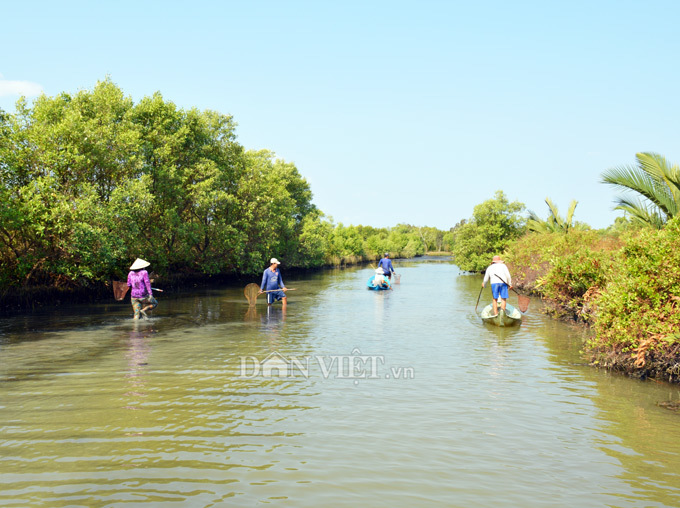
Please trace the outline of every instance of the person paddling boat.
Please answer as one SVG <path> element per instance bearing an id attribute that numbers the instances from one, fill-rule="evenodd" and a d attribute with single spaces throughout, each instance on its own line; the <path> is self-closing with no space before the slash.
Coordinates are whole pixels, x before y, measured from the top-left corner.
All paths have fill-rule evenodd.
<path id="1" fill-rule="evenodd" d="M 482 284 L 483 289 L 487 281 L 491 281 L 493 313 L 494 316 L 498 314 L 498 305 L 497 300 L 500 299 L 501 308 L 505 313 L 508 295 L 508 289 L 512 288 L 511 281 L 511 277 L 508 269 L 499 256 L 495 255 L 492 260 L 492 264 L 486 269 L 485 275 Z"/>

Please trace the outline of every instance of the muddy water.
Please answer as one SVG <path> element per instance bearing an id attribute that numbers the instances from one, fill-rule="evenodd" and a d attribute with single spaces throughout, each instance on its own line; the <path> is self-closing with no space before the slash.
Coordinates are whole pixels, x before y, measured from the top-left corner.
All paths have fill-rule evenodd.
<path id="1" fill-rule="evenodd" d="M 579 357 L 581 331 L 542 316 L 535 301 L 518 329 L 499 329 L 483 325 L 473 311 L 481 283 L 479 277 L 463 275 L 448 261 L 395 262 L 403 278 L 393 291 L 376 293 L 364 289 L 371 269 L 336 270 L 303 278 L 285 278 L 291 291 L 287 311 L 261 303 L 249 310 L 241 288 L 212 289 L 161 298 L 154 319 L 133 324 L 128 303 L 71 307 L 0 320 L 0 506 L 252 506 L 259 503 L 287 506 L 436 506 L 485 507 L 610 506 L 623 507 L 680 506 L 680 415 L 658 406 L 659 401 L 680 401 L 679 388 L 653 382 L 641 382 L 586 367 Z"/>

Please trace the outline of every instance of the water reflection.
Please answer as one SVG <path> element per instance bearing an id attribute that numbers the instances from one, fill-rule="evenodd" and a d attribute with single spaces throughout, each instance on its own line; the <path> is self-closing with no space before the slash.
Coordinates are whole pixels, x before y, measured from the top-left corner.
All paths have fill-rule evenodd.
<path id="1" fill-rule="evenodd" d="M 124 395 L 132 400 L 124 408 L 134 410 L 139 409 L 140 399 L 146 397 L 146 372 L 151 348 L 150 339 L 155 332 L 152 325 L 147 323 L 136 321 L 133 325 L 133 329 L 130 331 L 125 352 L 128 368 L 125 377 L 128 384 L 128 390 Z"/>
<path id="2" fill-rule="evenodd" d="M 535 327 L 535 332 L 550 353 L 564 381 L 572 385 L 577 378 L 595 389 L 588 392 L 597 409 L 596 427 L 601 433 L 595 443 L 596 447 L 622 465 L 618 476 L 629 484 L 636 499 L 656 503 L 660 506 L 680 506 L 680 441 L 668 437 L 677 434 L 679 420 L 677 416 L 658 406 L 657 400 L 680 400 L 680 389 L 676 386 L 661 382 L 632 380 L 620 374 L 597 370 L 584 364 L 580 354 L 580 346 L 586 331 L 573 326 L 561 326 L 557 323 L 548 321 L 543 326 Z"/>
<path id="3" fill-rule="evenodd" d="M 111 306 L 109 315 L 95 324 L 85 308 L 54 322 L 23 320 L 22 326 L 4 326 L 0 375 L 14 382 L 0 384 L 0 485 L 0 506 L 156 506 L 174 503 L 180 506 L 247 506 L 283 502 L 292 506 L 480 506 L 484 507 L 601 506 L 680 506 L 677 415 L 655 405 L 658 400 L 678 400 L 678 389 L 605 374 L 582 365 L 578 330 L 543 317 L 533 305 L 520 328 L 485 327 L 473 311 L 482 278 L 463 275 L 449 261 L 398 262 L 401 284 L 392 291 L 376 293 L 364 288 L 371 270 L 361 267 L 302 276 L 284 314 L 281 306 L 248 306 L 241 287 L 203 290 L 182 298 L 164 299 L 154 319 L 132 323 L 127 306 Z M 268 369 L 266 375 L 240 376 L 241 357 L 256 361 L 350 354 L 355 349 L 384 359 L 378 377 L 357 382 L 312 368 L 309 376 L 286 377 L 287 369 Z M 391 367 L 413 369 L 415 377 L 397 377 Z M 28 330 L 39 330 L 40 339 L 33 341 Z"/>

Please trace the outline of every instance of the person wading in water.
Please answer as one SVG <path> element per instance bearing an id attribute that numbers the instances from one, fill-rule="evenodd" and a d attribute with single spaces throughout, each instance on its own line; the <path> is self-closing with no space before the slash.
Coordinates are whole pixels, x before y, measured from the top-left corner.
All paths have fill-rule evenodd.
<path id="1" fill-rule="evenodd" d="M 127 280 L 127 284 L 131 289 L 131 302 L 134 313 L 134 319 L 137 320 L 142 316 L 147 319 L 146 311 L 154 309 L 159 304 L 153 296 L 148 273 L 146 268 L 151 264 L 144 260 L 137 258 L 130 268 Z"/>
<path id="2" fill-rule="evenodd" d="M 287 305 L 287 298 L 285 294 L 286 288 L 282 280 L 281 273 L 278 266 L 282 263 L 275 258 L 270 259 L 270 267 L 264 271 L 260 290 L 258 294 L 268 291 L 267 296 L 268 305 L 270 305 L 276 301 L 281 300 L 282 302 L 282 308 L 285 309 Z"/>

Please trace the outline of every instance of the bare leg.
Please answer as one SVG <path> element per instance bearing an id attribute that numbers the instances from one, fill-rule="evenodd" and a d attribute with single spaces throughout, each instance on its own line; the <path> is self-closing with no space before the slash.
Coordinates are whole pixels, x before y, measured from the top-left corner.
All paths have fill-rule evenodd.
<path id="1" fill-rule="evenodd" d="M 501 302 L 501 307 L 504 312 L 506 309 L 506 305 L 507 299 L 503 298 Z"/>
<path id="2" fill-rule="evenodd" d="M 493 307 L 493 314 L 496 315 L 498 314 L 498 305 L 496 299 L 494 299 L 492 303 Z"/>
<path id="3" fill-rule="evenodd" d="M 286 309 L 287 305 L 287 297 L 283 297 L 285 298 L 282 298 L 282 309 Z"/>

